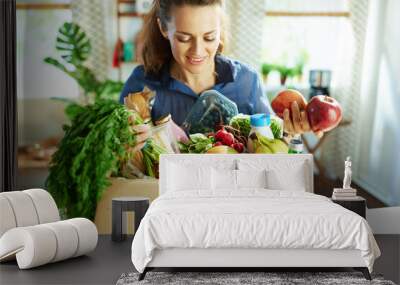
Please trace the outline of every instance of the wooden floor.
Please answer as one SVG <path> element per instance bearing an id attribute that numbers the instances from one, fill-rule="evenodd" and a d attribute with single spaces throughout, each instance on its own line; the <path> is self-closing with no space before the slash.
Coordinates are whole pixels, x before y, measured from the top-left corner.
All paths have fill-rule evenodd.
<path id="1" fill-rule="evenodd" d="M 40 285 L 47 284 L 115 284 L 122 273 L 131 272 L 135 271 L 130 259 L 132 237 L 122 242 L 112 242 L 110 236 L 100 236 L 98 245 L 95 251 L 91 253 L 87 256 L 83 256 L 52 264 L 45 265 L 37 268 L 26 270 L 19 270 L 15 261 L 0 264 L 0 285 L 27 284 Z M 373 272 L 383 274 L 386 279 L 399 283 L 400 253 L 400 235 L 376 235 L 375 237 L 382 252 L 382 256 L 376 260 Z"/>
<path id="2" fill-rule="evenodd" d="M 111 236 L 99 236 L 97 248 L 87 256 L 83 256 L 27 270 L 19 270 L 15 261 L 0 264 L 0 285 L 23 284 L 32 284 L 37 285 L 42 284 L 115 284 L 122 273 L 131 272 L 135 270 L 130 259 L 130 249 L 132 238 L 125 240 L 127 241 L 117 243 L 111 241 Z"/>

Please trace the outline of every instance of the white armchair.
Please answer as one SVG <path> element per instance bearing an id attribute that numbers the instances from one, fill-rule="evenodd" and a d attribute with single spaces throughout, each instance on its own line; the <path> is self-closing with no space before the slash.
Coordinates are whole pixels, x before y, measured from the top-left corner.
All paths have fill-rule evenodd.
<path id="1" fill-rule="evenodd" d="M 83 218 L 77 218 L 61 221 L 55 201 L 48 192 L 42 189 L 29 189 L 31 190 L 8 192 L 0 193 L 0 262 L 16 258 L 18 265 L 20 269 L 26 269 L 82 255 L 94 250 L 97 244 L 98 236 L 97 228 L 90 220 Z"/>

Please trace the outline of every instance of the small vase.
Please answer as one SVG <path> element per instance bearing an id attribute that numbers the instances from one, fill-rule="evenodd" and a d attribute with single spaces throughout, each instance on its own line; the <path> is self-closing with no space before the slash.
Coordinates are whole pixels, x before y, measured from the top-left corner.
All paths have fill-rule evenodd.
<path id="1" fill-rule="evenodd" d="M 281 76 L 280 77 L 280 81 L 281 85 L 285 85 L 287 78 L 287 76 L 285 75 Z"/>
<path id="2" fill-rule="evenodd" d="M 262 75 L 263 79 L 263 82 L 266 84 L 268 80 L 268 74 L 264 74 Z"/>

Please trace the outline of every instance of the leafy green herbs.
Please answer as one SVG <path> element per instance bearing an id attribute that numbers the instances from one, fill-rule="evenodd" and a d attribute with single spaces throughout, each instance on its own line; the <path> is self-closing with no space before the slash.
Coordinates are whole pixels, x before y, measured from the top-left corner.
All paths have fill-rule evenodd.
<path id="1" fill-rule="evenodd" d="M 159 176 L 159 158 L 160 154 L 166 153 L 166 150 L 156 144 L 153 139 L 148 139 L 145 145 L 142 150 L 143 156 L 143 162 L 145 166 L 148 176 L 158 178 Z"/>
<path id="2" fill-rule="evenodd" d="M 214 142 L 215 142 L 213 137 L 208 137 L 203 134 L 199 133 L 195 133 L 197 134 L 192 134 L 188 137 L 190 137 L 190 141 L 187 143 L 178 142 L 180 150 L 183 153 L 204 153 L 208 151 L 208 150 L 212 148 Z"/>
<path id="3" fill-rule="evenodd" d="M 251 129 L 250 120 L 250 115 L 240 114 L 238 114 L 232 118 L 229 125 L 238 130 L 239 130 L 241 135 L 247 138 L 249 134 Z"/>
<path id="4" fill-rule="evenodd" d="M 275 139 L 280 139 L 282 137 L 283 131 L 282 126 L 279 120 L 281 120 L 280 119 L 276 117 L 272 117 L 270 127 L 272 132 Z"/>
<path id="5" fill-rule="evenodd" d="M 128 148 L 136 145 L 136 136 L 130 126 L 143 123 L 140 117 L 115 101 L 109 100 L 98 100 L 95 104 L 76 109 L 74 118 L 69 126 L 64 126 L 65 134 L 58 147 L 57 152 L 53 155 L 48 178 L 46 182 L 46 186 L 55 199 L 59 207 L 66 209 L 66 217 L 73 217 L 81 216 L 94 219 L 97 201 L 101 198 L 102 193 L 110 183 L 108 179 L 110 175 L 118 175 L 122 162 L 129 158 Z"/>

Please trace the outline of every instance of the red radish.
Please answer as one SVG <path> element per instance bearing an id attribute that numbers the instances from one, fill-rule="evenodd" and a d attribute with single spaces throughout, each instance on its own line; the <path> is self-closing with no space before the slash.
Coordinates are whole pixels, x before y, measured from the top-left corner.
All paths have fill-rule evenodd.
<path id="1" fill-rule="evenodd" d="M 230 146 L 233 148 L 238 152 L 241 153 L 244 151 L 244 145 L 242 143 L 238 142 L 234 143 Z"/>
<path id="2" fill-rule="evenodd" d="M 223 145 L 222 142 L 218 141 L 214 143 L 213 146 L 218 146 Z"/>
<path id="3" fill-rule="evenodd" d="M 227 132 L 222 142 L 225 145 L 229 146 L 233 144 L 235 139 L 234 138 L 233 134 Z"/>
<path id="4" fill-rule="evenodd" d="M 233 144 L 235 140 L 233 134 L 230 133 L 223 129 L 221 129 L 216 133 L 214 137 L 216 141 L 220 141 L 221 142 L 225 145 L 229 146 Z"/>
<path id="5" fill-rule="evenodd" d="M 215 140 L 218 141 L 222 141 L 225 136 L 226 131 L 222 129 L 218 131 L 217 131 L 214 136 Z"/>

